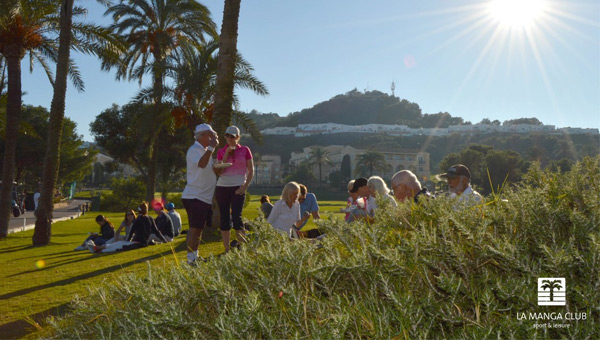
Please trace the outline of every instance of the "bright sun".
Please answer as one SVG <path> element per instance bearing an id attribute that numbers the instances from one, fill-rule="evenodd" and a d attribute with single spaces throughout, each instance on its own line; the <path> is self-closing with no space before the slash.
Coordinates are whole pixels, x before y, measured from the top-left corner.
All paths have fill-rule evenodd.
<path id="1" fill-rule="evenodd" d="M 491 17 L 501 25 L 510 29 L 527 29 L 534 25 L 536 21 L 540 19 L 546 10 L 546 4 L 544 0 L 492 0 L 489 5 L 488 9 Z"/>

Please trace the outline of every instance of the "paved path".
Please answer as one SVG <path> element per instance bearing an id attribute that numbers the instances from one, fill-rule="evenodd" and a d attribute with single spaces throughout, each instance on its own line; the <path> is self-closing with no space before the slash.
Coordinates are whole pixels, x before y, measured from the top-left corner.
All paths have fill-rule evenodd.
<path id="1" fill-rule="evenodd" d="M 55 222 L 75 218 L 80 216 L 79 206 L 87 202 L 91 204 L 90 200 L 74 200 L 67 204 L 56 204 L 53 213 L 53 222 Z M 9 224 L 9 229 L 8 233 L 13 233 L 33 229 L 35 225 L 35 219 L 33 211 L 28 211 L 16 218 L 11 215 L 11 218 Z"/>

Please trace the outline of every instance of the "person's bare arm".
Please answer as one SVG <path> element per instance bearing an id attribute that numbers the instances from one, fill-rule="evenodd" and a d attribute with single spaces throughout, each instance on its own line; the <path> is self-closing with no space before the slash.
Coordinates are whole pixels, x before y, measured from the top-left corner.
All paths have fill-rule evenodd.
<path id="1" fill-rule="evenodd" d="M 204 169 L 207 165 L 214 151 L 214 147 L 216 147 L 218 143 L 218 137 L 214 135 L 210 137 L 209 143 L 209 147 L 203 155 L 199 160 L 198 163 L 198 167 Z"/>
<path id="2" fill-rule="evenodd" d="M 250 184 L 253 177 L 253 173 L 254 169 L 253 160 L 248 158 L 247 163 L 247 175 L 245 183 L 236 190 L 235 194 L 240 195 L 244 193 L 246 191 Z"/>

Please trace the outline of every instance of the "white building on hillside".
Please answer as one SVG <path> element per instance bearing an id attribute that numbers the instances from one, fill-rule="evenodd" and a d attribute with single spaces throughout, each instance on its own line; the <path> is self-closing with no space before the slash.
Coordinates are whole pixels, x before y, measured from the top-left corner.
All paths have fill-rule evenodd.
<path id="1" fill-rule="evenodd" d="M 282 183 L 281 158 L 279 155 L 260 155 L 254 158 L 254 165 L 255 167 L 254 176 L 251 183 L 255 185 L 268 185 Z"/>
<path id="2" fill-rule="evenodd" d="M 389 181 L 394 173 L 401 170 L 411 170 L 419 179 L 424 180 L 428 179 L 431 175 L 430 166 L 430 157 L 429 153 L 409 150 L 379 149 L 375 151 L 381 152 L 385 156 L 385 160 L 389 167 L 388 171 L 373 175 L 379 175 L 387 181 Z M 354 172 L 356 168 L 359 155 L 364 153 L 368 150 L 357 149 L 350 146 L 332 145 L 321 147 L 328 153 L 328 157 L 332 163 L 331 165 L 322 166 L 322 172 L 323 180 L 327 180 L 331 173 L 340 170 L 342 161 L 345 155 L 349 156 L 352 176 L 354 177 Z M 292 152 L 290 159 L 290 164 L 298 165 L 302 163 L 310 161 L 313 147 L 305 147 L 302 152 Z M 313 168 L 313 172 L 318 178 L 318 168 L 315 164 Z"/>

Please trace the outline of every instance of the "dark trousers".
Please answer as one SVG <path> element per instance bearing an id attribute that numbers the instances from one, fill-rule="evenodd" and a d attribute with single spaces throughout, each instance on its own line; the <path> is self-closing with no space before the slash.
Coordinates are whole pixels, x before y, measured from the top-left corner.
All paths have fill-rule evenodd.
<path id="1" fill-rule="evenodd" d="M 84 240 L 83 244 L 84 244 L 89 240 L 93 240 L 95 245 L 99 246 L 104 244 L 108 241 L 98 236 L 100 235 L 90 235 L 89 237 Z"/>
<path id="2" fill-rule="evenodd" d="M 231 221 L 233 221 L 233 228 L 236 230 L 243 230 L 243 224 L 241 216 L 245 200 L 245 193 L 241 195 L 234 194 L 239 187 L 240 186 L 230 187 L 225 187 L 217 186 L 215 192 L 215 196 L 219 206 L 220 216 L 220 230 L 226 231 L 231 229 Z"/>

